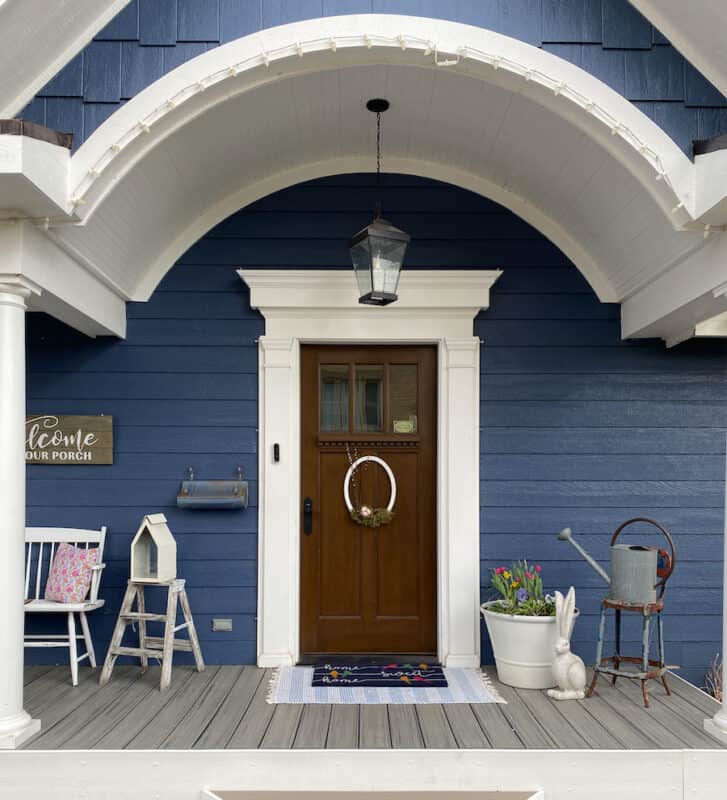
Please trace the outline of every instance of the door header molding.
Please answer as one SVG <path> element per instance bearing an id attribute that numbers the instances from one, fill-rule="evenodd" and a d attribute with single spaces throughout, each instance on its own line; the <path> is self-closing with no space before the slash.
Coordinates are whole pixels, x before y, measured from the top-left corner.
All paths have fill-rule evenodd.
<path id="1" fill-rule="evenodd" d="M 353 270 L 263 270 L 241 269 L 237 273 L 250 289 L 250 304 L 265 316 L 265 335 L 259 339 L 259 487 L 257 659 L 261 668 L 295 664 L 299 657 L 300 539 L 300 347 L 301 343 L 380 344 L 435 343 L 438 349 L 438 406 L 437 481 L 438 657 L 447 666 L 476 667 L 480 659 L 479 590 L 479 382 L 480 340 L 473 336 L 473 318 L 489 305 L 491 287 L 500 275 L 500 270 L 452 270 L 406 271 L 402 274 L 397 304 L 384 308 L 360 306 Z M 278 445 L 280 461 L 273 460 L 274 445 Z"/>
<path id="2" fill-rule="evenodd" d="M 401 275 L 398 302 L 385 308 L 358 304 L 359 293 L 353 270 L 246 269 L 238 269 L 238 274 L 250 289 L 250 306 L 258 309 L 266 319 L 266 337 L 324 341 L 329 339 L 326 322 L 333 323 L 333 337 L 342 342 L 355 341 L 379 341 L 395 337 L 399 342 L 403 324 L 416 341 L 427 331 L 433 333 L 432 320 L 438 319 L 437 329 L 431 341 L 447 336 L 472 336 L 472 321 L 479 311 L 489 307 L 491 288 L 503 272 L 499 270 L 404 270 Z M 347 333 L 353 338 L 339 338 Z"/>

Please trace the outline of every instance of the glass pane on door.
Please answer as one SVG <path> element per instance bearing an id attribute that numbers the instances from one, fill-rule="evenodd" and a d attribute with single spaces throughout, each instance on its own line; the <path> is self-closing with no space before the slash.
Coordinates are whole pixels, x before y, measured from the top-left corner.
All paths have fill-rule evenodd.
<path id="1" fill-rule="evenodd" d="M 346 363 L 342 365 L 320 365 L 320 432 L 347 432 L 349 428 L 349 367 Z"/>
<path id="2" fill-rule="evenodd" d="M 384 368 L 382 364 L 376 365 L 357 365 L 355 369 L 354 428 L 355 432 L 383 432 L 383 400 Z"/>
<path id="3" fill-rule="evenodd" d="M 391 424 L 391 433 L 417 433 L 417 409 L 418 369 L 416 364 L 391 364 L 389 368 L 389 397 Z"/>

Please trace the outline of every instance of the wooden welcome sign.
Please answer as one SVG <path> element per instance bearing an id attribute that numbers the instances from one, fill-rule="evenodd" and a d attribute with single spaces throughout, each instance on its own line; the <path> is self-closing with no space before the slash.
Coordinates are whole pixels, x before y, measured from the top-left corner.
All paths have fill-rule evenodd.
<path id="1" fill-rule="evenodd" d="M 37 415 L 27 415 L 26 420 L 26 463 L 43 464 L 83 465 L 94 464 L 113 464 L 113 418 L 109 416 Z"/>

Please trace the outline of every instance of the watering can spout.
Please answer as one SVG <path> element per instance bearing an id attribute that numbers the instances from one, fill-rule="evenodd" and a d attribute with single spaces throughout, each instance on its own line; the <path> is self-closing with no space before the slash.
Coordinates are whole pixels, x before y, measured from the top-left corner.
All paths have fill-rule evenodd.
<path id="1" fill-rule="evenodd" d="M 579 545 L 573 537 L 571 529 L 567 527 L 562 530 L 558 535 L 558 540 L 563 541 L 568 541 L 596 572 L 609 584 L 612 582 L 608 574 L 584 548 Z"/>

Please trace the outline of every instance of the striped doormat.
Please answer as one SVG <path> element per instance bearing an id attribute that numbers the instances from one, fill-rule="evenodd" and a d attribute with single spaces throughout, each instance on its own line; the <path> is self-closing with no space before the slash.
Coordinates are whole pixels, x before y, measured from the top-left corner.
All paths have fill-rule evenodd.
<path id="1" fill-rule="evenodd" d="M 405 687 L 313 686 L 314 667 L 299 667 L 282 667 L 275 670 L 269 686 L 267 702 L 273 704 L 431 704 L 477 703 L 505 703 L 484 672 L 475 669 L 455 668 L 442 668 L 447 682 L 447 687 L 417 688 Z"/>

